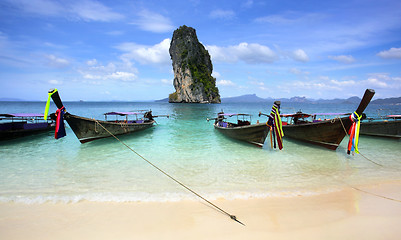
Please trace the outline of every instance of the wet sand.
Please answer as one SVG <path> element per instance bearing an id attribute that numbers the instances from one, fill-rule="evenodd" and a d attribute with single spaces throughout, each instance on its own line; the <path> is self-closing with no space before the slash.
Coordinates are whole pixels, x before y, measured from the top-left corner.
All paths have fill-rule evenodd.
<path id="1" fill-rule="evenodd" d="M 8 240 L 15 239 L 33 240 L 40 239 L 99 239 L 249 239 L 398 239 L 401 235 L 401 202 L 383 198 L 369 194 L 351 188 L 347 188 L 340 191 L 311 196 L 274 197 L 261 199 L 235 200 L 218 200 L 212 202 L 235 216 L 247 226 L 243 226 L 201 201 L 191 201 L 156 203 L 136 202 L 126 203 L 81 201 L 77 203 L 46 203 L 40 204 L 0 203 L 0 239 Z M 373 186 L 358 186 L 362 190 L 401 201 L 401 181 Z"/>

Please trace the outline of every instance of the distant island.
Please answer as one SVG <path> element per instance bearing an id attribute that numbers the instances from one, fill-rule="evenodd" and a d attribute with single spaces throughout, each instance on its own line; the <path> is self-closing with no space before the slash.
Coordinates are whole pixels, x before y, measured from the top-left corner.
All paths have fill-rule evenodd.
<path id="1" fill-rule="evenodd" d="M 245 102 L 272 102 L 276 101 L 296 103 L 308 103 L 312 104 L 317 103 L 358 103 L 362 100 L 358 97 L 352 97 L 345 99 L 330 99 L 332 100 L 324 99 L 317 99 L 317 100 L 304 97 L 296 96 L 289 98 L 261 98 L 257 96 L 255 95 L 257 94 L 246 94 L 248 95 L 244 95 L 236 97 L 222 98 L 222 102 L 226 103 Z"/>
<path id="2" fill-rule="evenodd" d="M 291 98 L 261 98 L 254 94 L 240 95 L 242 96 L 233 97 L 221 98 L 221 103 L 254 103 L 267 102 L 271 103 L 278 100 L 284 103 L 286 102 L 295 103 L 302 103 L 319 104 L 323 103 L 330 104 L 358 104 L 362 99 L 356 96 L 344 99 L 337 98 L 335 99 L 308 99 L 310 98 L 296 96 Z M 370 104 L 391 105 L 401 105 L 401 97 L 396 98 L 390 98 L 372 100 Z M 168 102 L 168 98 L 164 98 L 166 99 L 157 100 L 154 102 Z"/>
<path id="3" fill-rule="evenodd" d="M 6 102 L 6 101 L 10 102 L 17 101 L 26 101 L 26 100 L 15 98 L 0 98 L 0 101 Z"/>
<path id="4" fill-rule="evenodd" d="M 332 104 L 355 104 L 359 103 L 361 99 L 356 96 L 344 99 L 338 99 L 340 98 L 332 99 L 308 99 L 310 98 L 296 96 L 291 98 L 261 98 L 254 94 L 240 95 L 242 96 L 221 98 L 221 103 L 255 103 L 264 102 L 271 103 L 278 100 L 284 103 L 288 102 L 293 103 L 300 103 L 319 104 L 323 103 Z M 388 98 L 372 100 L 370 104 L 387 105 L 401 105 L 401 97 L 394 98 Z M 93 101 L 96 102 L 162 102 L 169 102 L 168 98 L 157 100 L 149 100 L 145 101 L 141 100 L 130 100 L 132 101 L 124 100 L 100 101 Z M 14 98 L 0 98 L 0 102 L 43 102 L 43 100 L 30 100 Z M 93 102 L 89 100 L 87 101 L 80 100 L 68 102 Z"/>

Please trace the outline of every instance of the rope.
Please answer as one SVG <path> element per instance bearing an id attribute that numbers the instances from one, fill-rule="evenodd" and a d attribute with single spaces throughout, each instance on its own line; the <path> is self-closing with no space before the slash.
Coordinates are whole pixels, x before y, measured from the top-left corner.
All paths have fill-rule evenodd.
<path id="1" fill-rule="evenodd" d="M 355 190 L 368 194 L 379 197 L 385 199 L 394 201 L 399 202 L 401 203 L 401 200 L 396 199 L 388 197 L 373 193 L 366 191 L 350 185 L 346 183 L 349 187 L 354 189 Z"/>
<path id="2" fill-rule="evenodd" d="M 380 164 L 375 162 L 372 160 L 371 160 L 365 156 L 361 153 L 359 152 L 360 155 L 367 160 L 379 166 L 383 167 L 384 166 Z M 340 121 L 345 133 L 346 133 L 346 136 L 349 137 L 349 135 L 347 131 L 346 130 L 341 118 L 339 117 L 337 117 Z M 352 144 L 354 144 L 353 142 Z"/>
<path id="3" fill-rule="evenodd" d="M 351 188 L 358 191 L 375 196 L 385 199 L 394 201 L 399 202 L 401 202 L 401 200 L 396 199 L 388 197 L 373 193 L 369 192 L 353 186 L 343 181 L 341 181 Z M 360 155 L 367 160 L 379 166 L 384 167 L 384 166 L 369 159 L 361 153 L 359 152 Z M 349 138 L 348 132 L 346 130 L 341 118 L 339 117 L 337 117 L 340 121 L 345 133 Z M 329 176 L 328 174 L 327 176 Z"/>
<path id="4" fill-rule="evenodd" d="M 401 204 L 401 200 L 393 198 L 388 197 L 374 193 L 363 190 L 357 187 L 351 185 L 345 181 L 340 179 L 338 179 L 334 177 L 331 175 L 320 172 L 320 174 L 325 176 L 331 178 L 336 181 L 341 182 L 351 188 L 357 191 L 363 192 L 363 193 L 371 195 L 382 198 L 388 200 L 394 201 L 396 202 L 400 202 Z M 315 173 L 315 172 L 312 168 L 308 167 L 305 167 L 309 169 L 309 171 L 307 172 L 302 173 L 302 175 L 305 174 Z M 300 173 L 299 175 L 301 175 Z"/>
<path id="5" fill-rule="evenodd" d="M 98 123 L 96 120 L 95 125 L 94 131 L 97 133 L 98 133 L 97 127 L 97 123 Z"/>
<path id="6" fill-rule="evenodd" d="M 239 223 L 244 226 L 246 225 L 237 219 L 235 215 L 230 214 L 214 204 L 182 183 L 174 178 L 170 175 L 161 169 L 145 158 L 130 147 L 125 143 L 118 138 L 101 124 L 96 120 L 95 120 L 99 125 L 113 137 L 122 144 L 130 150 L 149 164 L 156 169 L 175 182 L 198 197 L 224 214 L 228 216 L 233 220 Z"/>

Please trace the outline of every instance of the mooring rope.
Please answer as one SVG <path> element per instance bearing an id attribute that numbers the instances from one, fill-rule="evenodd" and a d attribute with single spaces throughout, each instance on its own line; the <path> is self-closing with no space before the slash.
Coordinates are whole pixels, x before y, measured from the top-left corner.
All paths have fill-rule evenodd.
<path id="1" fill-rule="evenodd" d="M 351 188 L 358 191 L 375 196 L 385 199 L 394 201 L 399 202 L 401 202 L 401 200 L 396 199 L 388 197 L 373 193 L 366 191 L 351 185 L 344 181 L 341 181 Z M 367 160 L 381 167 L 385 167 L 384 166 L 371 160 L 365 156 L 361 153 L 359 152 L 360 155 Z M 348 137 L 349 137 L 348 132 L 346 130 L 341 118 L 339 117 L 337 117 L 340 121 L 345 132 Z"/>
<path id="2" fill-rule="evenodd" d="M 149 164 L 156 169 L 175 182 L 201 199 L 218 210 L 224 214 L 228 216 L 233 220 L 239 223 L 244 226 L 245 226 L 245 224 L 238 220 L 235 215 L 230 214 L 214 204 L 182 183 L 161 169 L 151 162 L 141 155 L 118 138 L 101 124 L 101 123 L 96 120 L 95 120 L 99 125 L 113 137 L 130 150 Z"/>
<path id="3" fill-rule="evenodd" d="M 390 200 L 394 201 L 399 202 L 401 203 L 401 200 L 396 199 L 388 197 L 373 193 L 363 190 L 348 184 L 349 183 L 346 183 L 349 187 L 361 192 L 375 196 L 389 200 Z"/>
<path id="4" fill-rule="evenodd" d="M 360 152 L 359 153 L 360 155 L 367 160 L 379 166 L 383 167 L 384 166 L 380 164 L 375 162 L 375 161 L 372 160 L 368 158 Z M 344 131 L 347 137 L 349 137 L 349 135 L 347 131 L 346 130 L 341 118 L 339 117 L 337 117 L 340 121 Z M 353 141 L 352 144 L 354 144 Z"/>

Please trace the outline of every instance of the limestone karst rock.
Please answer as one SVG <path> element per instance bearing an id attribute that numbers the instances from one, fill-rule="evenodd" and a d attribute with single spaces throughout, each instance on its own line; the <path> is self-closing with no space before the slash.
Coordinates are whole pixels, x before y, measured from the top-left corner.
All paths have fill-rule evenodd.
<path id="1" fill-rule="evenodd" d="M 176 92 L 169 95 L 169 102 L 202 103 L 219 103 L 221 102 L 218 88 L 216 86 L 216 79 L 211 76 L 213 70 L 213 66 L 208 52 L 202 44 L 198 40 L 195 29 L 184 25 L 174 31 L 172 40 L 170 46 L 169 51 L 172 61 L 174 73 L 174 80 L 173 82 Z"/>

